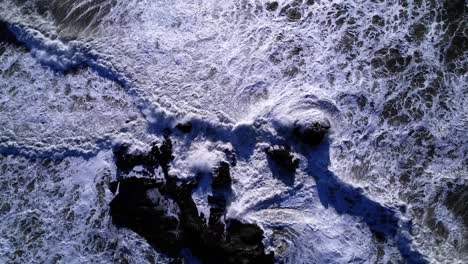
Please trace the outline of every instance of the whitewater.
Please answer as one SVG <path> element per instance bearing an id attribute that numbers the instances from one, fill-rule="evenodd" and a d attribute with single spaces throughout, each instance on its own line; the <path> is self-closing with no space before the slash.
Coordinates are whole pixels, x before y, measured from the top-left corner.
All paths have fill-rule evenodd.
<path id="1" fill-rule="evenodd" d="M 259 225 L 264 232 L 263 245 L 274 254 L 277 263 L 468 263 L 468 114 L 466 2 L 458 0 L 281 0 L 277 1 L 97 0 L 0 0 L 0 263 L 172 263 L 173 258 L 161 252 L 136 232 L 113 224 L 108 207 L 114 196 L 108 185 L 122 176 L 115 162 L 115 146 L 128 145 L 132 153 L 148 152 L 153 141 L 162 142 L 170 129 L 174 155 L 169 172 L 183 181 L 199 176 L 208 182 L 219 161 L 231 163 L 232 198 L 225 217 Z M 322 143 L 311 147 L 285 135 L 296 120 L 328 121 L 331 128 Z M 300 164 L 293 178 L 286 180 L 265 155 L 265 149 L 272 145 L 288 145 Z M 202 183 L 191 195 L 200 213 L 210 215 L 208 196 L 215 190 Z M 177 124 L 191 124 L 191 131 L 187 134 L 177 129 Z M 379 217 L 391 219 L 386 225 L 377 221 Z M 199 263 L 196 259 L 186 257 L 186 263 Z M 137 167 L 130 175 L 141 177 Z"/>

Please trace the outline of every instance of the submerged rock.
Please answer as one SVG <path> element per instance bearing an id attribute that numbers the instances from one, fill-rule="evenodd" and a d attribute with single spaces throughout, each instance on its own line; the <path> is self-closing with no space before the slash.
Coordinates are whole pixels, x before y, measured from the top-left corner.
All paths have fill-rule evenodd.
<path id="1" fill-rule="evenodd" d="M 288 147 L 276 146 L 269 146 L 265 151 L 269 158 L 271 158 L 276 164 L 285 169 L 291 172 L 295 172 L 296 170 L 299 166 L 299 160 L 290 153 L 290 149 Z"/>
<path id="2" fill-rule="evenodd" d="M 331 126 L 329 121 L 325 117 L 321 120 L 297 120 L 294 124 L 293 130 L 293 134 L 302 142 L 311 145 L 315 145 L 320 144 L 327 133 Z"/>
<path id="3" fill-rule="evenodd" d="M 172 154 L 172 143 L 169 138 L 165 138 L 162 144 L 159 146 L 155 143 L 152 144 L 152 147 L 149 153 L 129 153 L 129 147 L 126 145 L 117 146 L 114 150 L 115 163 L 118 169 L 122 172 L 126 174 L 133 170 L 134 167 L 139 166 L 143 166 L 145 169 L 148 175 L 154 176 L 154 170 L 160 166 L 162 169 L 165 176 L 167 176 L 169 168 L 169 164 L 174 158 Z"/>
<path id="4" fill-rule="evenodd" d="M 138 178 L 129 178 L 119 181 L 119 192 L 115 198 L 110 202 L 110 207 L 113 223 L 118 226 L 124 226 L 136 232 L 152 243 L 158 248 L 170 255 L 175 255 L 182 249 L 182 238 L 178 236 L 179 220 L 172 214 L 168 210 L 167 205 L 173 203 L 169 198 L 163 196 L 157 191 L 160 186 L 156 181 L 150 179 Z M 151 190 L 152 197 L 147 193 Z"/>

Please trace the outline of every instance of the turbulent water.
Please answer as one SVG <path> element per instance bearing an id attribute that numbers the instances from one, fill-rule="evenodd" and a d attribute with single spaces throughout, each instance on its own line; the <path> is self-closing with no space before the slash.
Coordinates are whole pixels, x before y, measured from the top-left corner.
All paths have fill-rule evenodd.
<path id="1" fill-rule="evenodd" d="M 108 210 L 113 196 L 107 185 L 118 177 L 112 147 L 124 143 L 131 145 L 134 151 L 145 150 L 179 122 L 190 122 L 193 126 L 191 134 L 173 132 L 174 156 L 170 171 L 179 178 L 209 175 L 218 162 L 235 154 L 237 162 L 231 169 L 233 197 L 226 216 L 259 225 L 265 232 L 264 244 L 280 263 L 468 263 L 468 116 L 466 3 L 462 0 L 347 0 L 268 1 L 108 0 L 0 0 L 0 263 L 168 263 L 172 260 L 131 230 L 114 226 Z M 281 129 L 302 118 L 327 118 L 332 126 L 326 141 L 318 146 L 308 147 L 282 135 Z M 270 144 L 289 144 L 300 162 L 293 181 L 286 181 L 270 166 L 263 149 Z M 206 196 L 211 189 L 200 187 L 193 195 L 199 210 L 208 216 Z M 380 227 L 377 218 L 385 215 L 396 221 Z M 379 236 L 377 231 L 396 228 L 396 234 Z"/>

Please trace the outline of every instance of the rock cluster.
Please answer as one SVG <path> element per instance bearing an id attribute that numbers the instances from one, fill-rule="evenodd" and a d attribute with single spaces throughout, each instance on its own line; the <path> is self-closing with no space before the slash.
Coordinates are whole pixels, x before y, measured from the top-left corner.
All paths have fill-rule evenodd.
<path id="1" fill-rule="evenodd" d="M 272 159 L 276 164 L 290 172 L 295 172 L 296 170 L 299 166 L 299 159 L 298 159 L 291 154 L 289 147 L 277 146 L 269 146 L 265 151 L 268 157 Z"/>
<path id="2" fill-rule="evenodd" d="M 168 138 L 161 146 L 154 145 L 149 153 L 133 155 L 126 153 L 125 149 L 118 148 L 115 153 L 118 168 L 127 171 L 138 165 L 149 166 L 165 166 L 164 181 L 159 181 L 153 178 L 122 178 L 118 182 L 111 184 L 113 191 L 117 191 L 117 194 L 110 204 L 110 209 L 113 221 L 117 226 L 129 228 L 142 236 L 157 249 L 168 255 L 180 259 L 181 249 L 187 249 L 203 263 L 274 263 L 273 253 L 265 254 L 265 248 L 262 242 L 263 238 L 263 231 L 257 225 L 243 223 L 235 219 L 225 219 L 226 210 L 231 192 L 231 180 L 229 164 L 225 162 L 221 162 L 215 171 L 212 183 L 213 194 L 208 197 L 210 207 L 210 216 L 207 224 L 204 215 L 199 213 L 197 207 L 192 198 L 192 192 L 198 185 L 198 179 L 190 181 L 183 181 L 167 173 L 170 160 L 172 160 L 172 144 Z"/>
<path id="3" fill-rule="evenodd" d="M 163 143 L 159 146 L 154 143 L 149 153 L 139 153 L 133 154 L 129 153 L 129 147 L 126 145 L 119 146 L 114 149 L 114 153 L 115 161 L 117 168 L 121 171 L 127 174 L 136 166 L 143 166 L 146 170 L 147 174 L 151 174 L 156 168 L 161 167 L 166 176 L 168 172 L 169 164 L 174 158 L 172 155 L 172 143 L 170 139 L 166 138 Z"/>

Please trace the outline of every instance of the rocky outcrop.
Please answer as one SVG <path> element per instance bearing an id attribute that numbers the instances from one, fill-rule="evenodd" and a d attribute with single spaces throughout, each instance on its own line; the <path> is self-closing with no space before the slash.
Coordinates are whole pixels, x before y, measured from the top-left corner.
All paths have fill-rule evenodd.
<path id="1" fill-rule="evenodd" d="M 445 206 L 450 210 L 463 222 L 464 226 L 468 228 L 468 184 L 464 183 L 465 184 L 450 184 L 450 188 L 448 192 L 444 201 Z"/>
<path id="2" fill-rule="evenodd" d="M 412 58 L 410 55 L 407 56 L 397 48 L 383 48 L 379 50 L 374 53 L 374 57 L 371 61 L 371 64 L 375 71 L 378 76 L 385 76 L 397 73 L 402 72 L 406 69 L 411 62 Z"/>
<path id="3" fill-rule="evenodd" d="M 213 189 L 217 189 L 230 188 L 232 180 L 231 180 L 229 163 L 222 161 L 217 169 L 216 168 L 215 174 L 212 180 L 212 187 Z"/>
<path id="4" fill-rule="evenodd" d="M 212 183 L 212 194 L 208 198 L 210 209 L 210 215 L 207 223 L 203 214 L 199 214 L 197 207 L 192 197 L 192 192 L 198 185 L 198 180 L 184 181 L 166 173 L 163 181 L 152 178 L 123 178 L 110 185 L 117 194 L 110 204 L 110 208 L 113 221 L 117 226 L 129 228 L 139 234 L 161 252 L 180 260 L 181 249 L 187 249 L 203 263 L 274 263 L 273 253 L 265 254 L 265 247 L 262 242 L 263 238 L 263 231 L 257 225 L 244 223 L 235 219 L 225 219 L 225 215 L 231 193 L 231 183 L 230 168 L 228 162 L 221 162 L 215 171 Z M 135 164 L 150 166 L 158 165 L 168 167 L 168 163 L 172 158 L 172 143 L 167 139 L 160 147 L 154 144 L 152 150 L 147 154 L 131 155 L 125 152 L 117 151 L 116 162 L 121 162 L 117 167 L 127 170 Z"/>
<path id="5" fill-rule="evenodd" d="M 295 156 L 291 154 L 289 147 L 277 146 L 271 146 L 264 150 L 265 151 L 268 157 L 274 161 L 277 165 L 284 169 L 285 169 L 290 172 L 295 172 L 296 170 L 299 166 L 299 160 Z"/>
<path id="6" fill-rule="evenodd" d="M 313 145 L 320 144 L 331 127 L 327 118 L 322 120 L 298 120 L 294 123 L 293 132 L 294 136 L 302 142 L 306 144 Z"/>
<path id="7" fill-rule="evenodd" d="M 165 175 L 167 176 L 169 167 L 169 164 L 174 158 L 172 154 L 172 141 L 167 136 L 160 146 L 153 142 L 150 152 L 146 153 L 129 153 L 129 146 L 125 145 L 118 146 L 114 149 L 114 153 L 115 161 L 117 167 L 122 173 L 128 174 L 134 167 L 139 166 L 144 166 L 147 175 L 151 175 L 156 168 L 161 167 Z"/>

